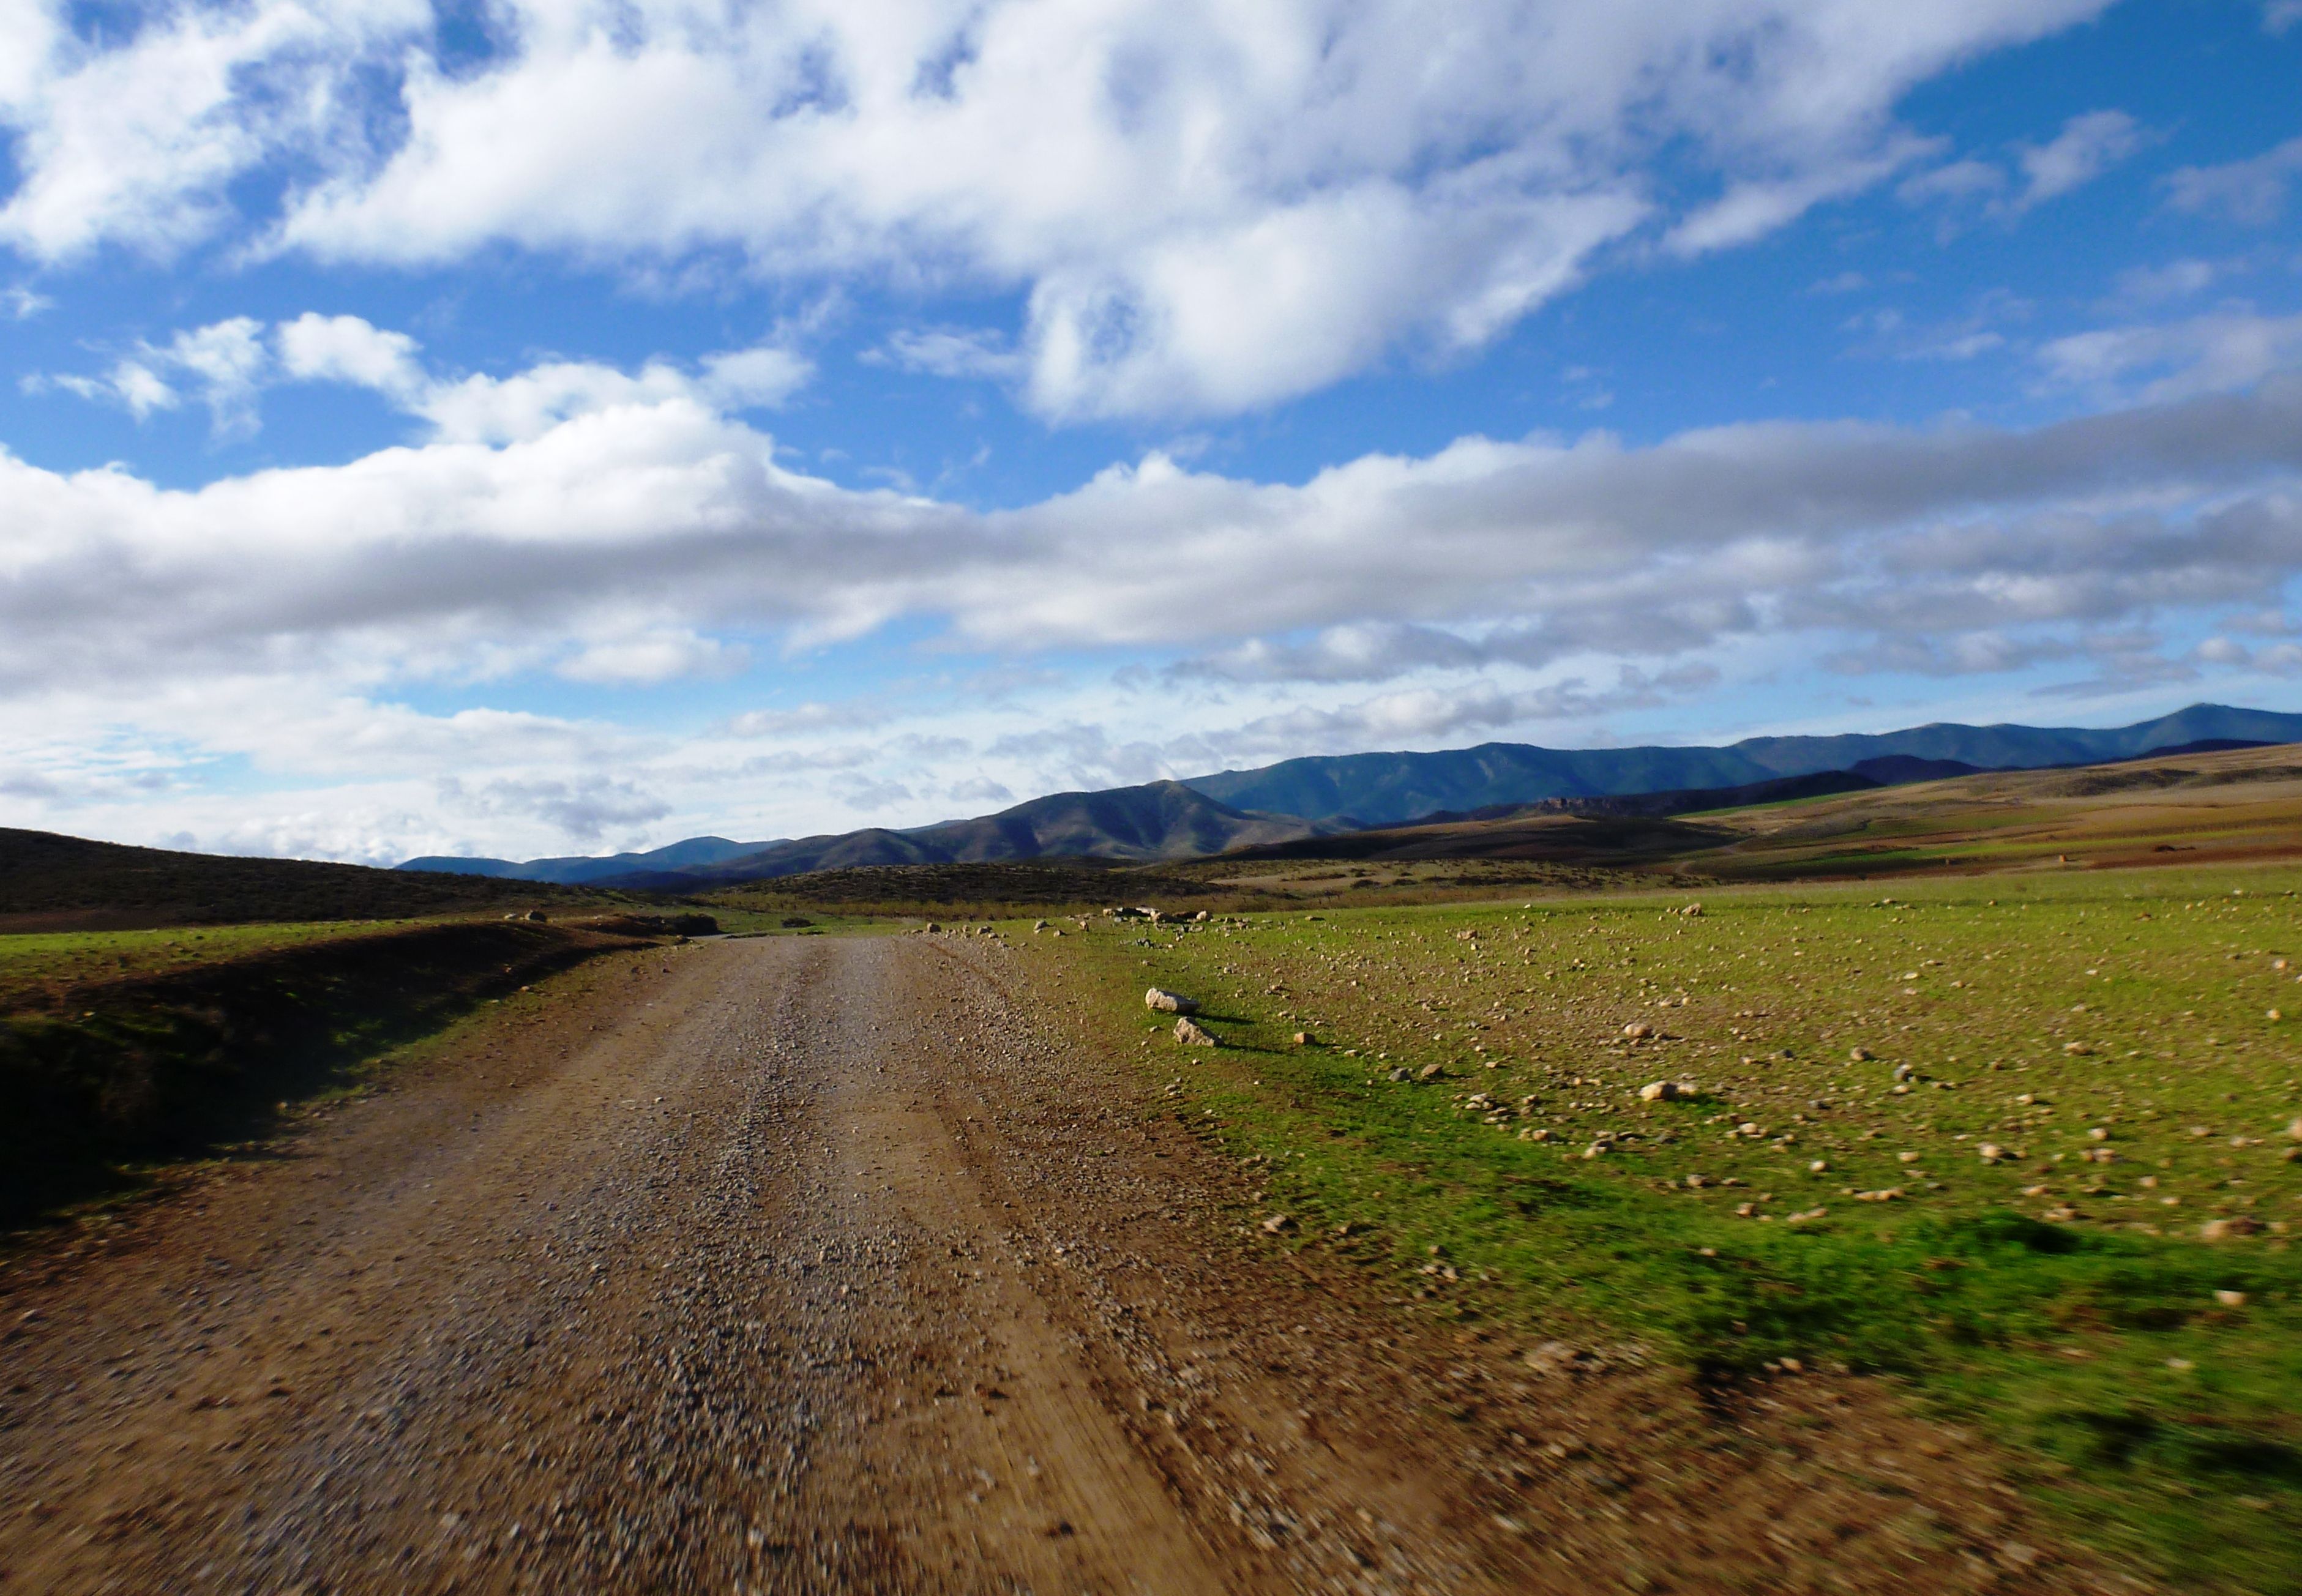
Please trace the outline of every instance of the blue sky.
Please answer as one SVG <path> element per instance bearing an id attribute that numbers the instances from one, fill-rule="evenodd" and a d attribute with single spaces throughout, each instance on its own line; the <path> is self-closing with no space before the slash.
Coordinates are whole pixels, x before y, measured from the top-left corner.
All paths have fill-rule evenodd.
<path id="1" fill-rule="evenodd" d="M 301 2 L 69 6 L 29 0 L 0 15 L 0 823 L 178 845 L 389 861 L 418 852 L 562 853 L 930 821 L 1040 793 L 1369 747 L 1688 741 L 1953 718 L 2113 724 L 2200 699 L 2302 706 L 2302 4 L 2298 1 L 1522 4 L 1272 5 Z"/>

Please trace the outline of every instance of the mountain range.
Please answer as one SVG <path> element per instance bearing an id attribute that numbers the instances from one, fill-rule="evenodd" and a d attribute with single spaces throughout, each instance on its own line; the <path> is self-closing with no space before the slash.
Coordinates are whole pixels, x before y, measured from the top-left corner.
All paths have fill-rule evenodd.
<path id="1" fill-rule="evenodd" d="M 697 836 L 644 853 L 524 861 L 434 856 L 409 860 L 398 868 L 542 882 L 681 890 L 854 866 L 1012 861 L 1064 856 L 1147 861 L 1203 856 L 1446 816 L 1502 812 L 1536 803 L 1655 797 L 1654 811 L 1682 811 L 1694 796 L 1760 792 L 1777 797 L 1892 785 L 1974 770 L 2085 765 L 2204 746 L 2241 746 L 2302 741 L 2302 715 L 2201 704 L 2131 726 L 2105 729 L 1940 723 L 1881 734 L 1755 737 L 1727 745 L 1570 750 L 1499 743 L 1458 751 L 1309 757 L 1176 781 L 1040 797 L 988 816 L 903 829 L 878 828 L 752 844 Z"/>

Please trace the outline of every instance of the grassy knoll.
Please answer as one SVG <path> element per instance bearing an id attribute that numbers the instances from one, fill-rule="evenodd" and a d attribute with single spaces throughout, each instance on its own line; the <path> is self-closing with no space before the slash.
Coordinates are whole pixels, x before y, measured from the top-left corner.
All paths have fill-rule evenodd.
<path id="1" fill-rule="evenodd" d="M 2302 870 L 2073 871 L 1929 882 L 1704 892 L 1700 918 L 1681 913 L 1691 895 L 1541 899 L 1525 906 L 1332 909 L 1179 928 L 1102 924 L 1085 937 L 1018 938 L 1056 979 L 1083 984 L 1186 1117 L 1267 1172 L 1267 1214 L 1287 1215 L 1289 1244 L 1353 1248 L 1437 1314 L 1504 1319 L 1676 1359 L 1717 1379 L 1771 1360 L 1878 1373 L 2002 1441 L 2082 1540 L 2202 1591 L 2293 1590 L 2302 1574 L 2302 1268 L 2288 1233 L 2302 1218 L 2302 1171 L 2288 1126 L 2302 1110 Z M 1140 1006 L 1151 982 L 1198 997 L 1223 1050 L 1182 1048 Z M 1641 1088 L 1661 1081 L 1694 1088 L 1686 1101 L 1642 1101 Z"/>

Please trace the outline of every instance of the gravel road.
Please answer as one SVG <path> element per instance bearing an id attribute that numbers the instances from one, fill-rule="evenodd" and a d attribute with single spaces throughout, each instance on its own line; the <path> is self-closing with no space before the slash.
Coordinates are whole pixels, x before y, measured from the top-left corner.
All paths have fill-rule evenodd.
<path id="1" fill-rule="evenodd" d="M 395 1071 L 389 1089 L 315 1117 L 269 1159 L 231 1165 L 111 1222 L 21 1246 L 0 1268 L 0 1591 L 1508 1592 L 2096 1589 L 1962 1438 L 1920 1424 L 1856 1382 L 1790 1378 L 1740 1393 L 1704 1392 L 1622 1354 L 1528 1362 L 1526 1338 L 1436 1327 L 1358 1267 L 1256 1231 L 1249 1177 L 1164 1113 L 1139 1064 L 1100 1055 L 1013 954 L 986 937 L 740 938 L 604 958 L 487 1013 Z"/>

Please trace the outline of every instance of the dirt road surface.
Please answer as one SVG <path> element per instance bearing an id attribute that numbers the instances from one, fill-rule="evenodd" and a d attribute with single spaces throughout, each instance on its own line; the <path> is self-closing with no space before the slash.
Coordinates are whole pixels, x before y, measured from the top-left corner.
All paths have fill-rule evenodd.
<path id="1" fill-rule="evenodd" d="M 1261 1234 L 1248 1177 L 1164 1112 L 1140 1064 L 1101 1055 L 988 938 L 744 938 L 602 959 L 464 1027 L 372 1096 L 317 1118 L 270 1161 L 231 1167 L 110 1226 L 20 1247 L 0 1273 L 0 1592 L 1417 1592 L 2116 1590 L 2055 1545 L 1969 1444 L 1908 1417 L 1861 1382 L 1790 1378 L 1723 1395 L 1619 1356 L 1527 1360 L 1532 1338 L 1436 1328 L 1359 1266 Z"/>

